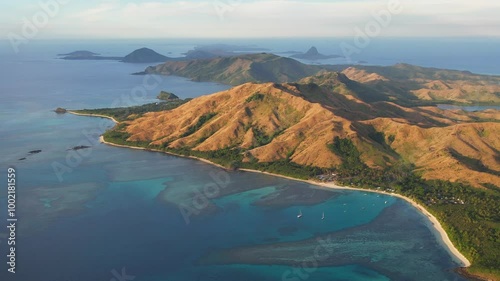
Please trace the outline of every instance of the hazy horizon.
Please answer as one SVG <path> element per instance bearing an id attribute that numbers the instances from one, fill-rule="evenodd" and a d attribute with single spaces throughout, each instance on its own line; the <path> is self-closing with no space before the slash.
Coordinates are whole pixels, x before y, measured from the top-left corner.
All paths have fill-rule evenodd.
<path id="1" fill-rule="evenodd" d="M 236 38 L 258 37 L 262 38 L 279 37 L 348 37 L 356 35 L 357 30 L 372 32 L 378 36 L 401 37 L 445 37 L 500 37 L 500 20 L 497 16 L 500 10 L 500 2 L 481 0 L 472 2 L 463 0 L 455 1 L 444 0 L 438 1 L 381 0 L 335 1 L 274 0 L 270 1 L 215 0 L 207 1 L 153 1 L 141 2 L 136 0 L 118 1 L 92 1 L 79 2 L 67 0 L 46 0 L 40 1 L 22 0 L 4 4 L 6 7 L 0 11 L 0 31 L 8 41 L 15 35 L 29 34 L 30 25 L 35 27 L 37 38 L 95 39 L 102 38 Z M 379 30 L 372 23 L 378 22 Z"/>

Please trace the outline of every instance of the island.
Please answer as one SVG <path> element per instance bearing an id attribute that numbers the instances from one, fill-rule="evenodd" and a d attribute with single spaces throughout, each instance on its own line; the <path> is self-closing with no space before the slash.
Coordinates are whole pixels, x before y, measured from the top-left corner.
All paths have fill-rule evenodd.
<path id="1" fill-rule="evenodd" d="M 308 65 L 292 59 L 266 53 L 258 53 L 208 59 L 200 59 L 177 61 L 170 61 L 154 66 L 147 67 L 144 71 L 135 74 L 142 75 L 149 74 L 172 75 L 190 78 L 194 81 L 210 81 L 235 86 L 250 82 L 258 83 L 271 82 L 292 82 L 323 73 L 338 72 L 348 78 L 351 87 L 355 87 L 358 96 L 370 102 L 375 101 L 388 100 L 404 106 L 434 105 L 443 104 L 469 105 L 473 104 L 500 105 L 500 77 L 476 74 L 470 72 L 423 67 L 402 63 L 391 66 L 345 65 Z"/>
<path id="2" fill-rule="evenodd" d="M 125 56 L 103 56 L 98 53 L 85 50 L 74 51 L 74 52 L 56 55 L 61 59 L 68 60 L 114 60 L 129 63 L 159 63 L 169 61 L 187 61 L 195 59 L 210 59 L 224 57 L 232 57 L 244 54 L 254 53 L 258 51 L 267 51 L 267 49 L 259 48 L 251 46 L 241 46 L 220 44 L 199 46 L 183 54 L 185 56 L 174 58 L 163 55 L 149 48 L 144 47 L 133 51 Z"/>
<path id="3" fill-rule="evenodd" d="M 179 97 L 172 93 L 164 91 L 161 91 L 159 95 L 157 97 L 158 99 L 167 101 L 178 100 L 179 100 Z"/>
<path id="4" fill-rule="evenodd" d="M 120 60 L 123 58 L 121 57 L 111 57 L 101 56 L 100 54 L 89 51 L 83 50 L 79 50 L 81 51 L 75 51 L 70 53 L 62 54 L 58 54 L 58 57 L 60 57 L 60 59 L 67 60 Z"/>
<path id="5" fill-rule="evenodd" d="M 499 216 L 500 212 L 500 139 L 500 112 L 493 109 L 475 112 L 439 109 L 436 103 L 500 103 L 498 96 L 500 77 L 474 74 L 468 72 L 427 68 L 403 64 L 388 67 L 370 66 L 308 66 L 294 60 L 269 54 L 254 54 L 185 62 L 169 62 L 146 69 L 147 73 L 186 76 L 198 81 L 222 81 L 235 86 L 229 90 L 189 100 L 176 100 L 129 108 L 82 110 L 73 113 L 113 118 L 118 124 L 102 136 L 102 141 L 111 145 L 155 151 L 204 160 L 224 168 L 268 173 L 333 188 L 351 188 L 399 196 L 412 204 L 430 219 L 451 251 L 462 263 L 461 273 L 486 278 L 500 278 Z M 216 257 L 209 257 L 203 262 L 231 259 L 233 254 L 250 250 L 278 255 L 279 248 L 261 248 L 222 252 Z M 245 256 L 244 263 L 259 263 L 249 256 Z M 296 244 L 297 249 L 307 246 Z"/>
<path id="6" fill-rule="evenodd" d="M 343 56 L 335 55 L 326 55 L 319 53 L 319 52 L 316 47 L 312 46 L 306 53 L 302 53 L 294 54 L 290 57 L 295 58 L 307 60 L 322 60 L 334 58 L 340 58 Z"/>
<path id="7" fill-rule="evenodd" d="M 147 48 L 140 48 L 132 52 L 124 57 L 114 56 L 101 56 L 100 54 L 89 51 L 77 51 L 65 54 L 59 54 L 58 57 L 64 60 L 114 60 L 129 63 L 155 63 L 164 62 L 172 58 L 170 58 L 160 54 L 151 49 Z"/>
<path id="8" fill-rule="evenodd" d="M 66 109 L 59 107 L 55 109 L 54 112 L 58 114 L 64 114 L 68 111 Z"/>
<path id="9" fill-rule="evenodd" d="M 131 63 L 147 63 L 164 62 L 170 59 L 169 57 L 160 54 L 151 49 L 147 48 L 140 48 L 127 55 L 121 60 L 122 62 Z"/>

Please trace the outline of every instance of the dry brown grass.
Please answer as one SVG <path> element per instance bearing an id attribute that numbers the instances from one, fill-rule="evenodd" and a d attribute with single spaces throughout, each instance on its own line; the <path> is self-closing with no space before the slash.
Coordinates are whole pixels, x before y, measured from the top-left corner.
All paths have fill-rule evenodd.
<path id="1" fill-rule="evenodd" d="M 332 167 L 341 164 L 341 159 L 326 147 L 336 136 L 352 139 L 362 154 L 362 160 L 372 167 L 384 167 L 400 157 L 415 165 L 425 178 L 467 182 L 479 187 L 482 182 L 500 185 L 500 137 L 500 124 L 499 111 L 493 110 L 477 113 L 468 113 L 461 111 L 446 111 L 433 107 L 408 108 L 389 102 L 365 103 L 353 97 L 319 88 L 311 91 L 300 90 L 301 85 L 268 83 L 262 84 L 247 83 L 223 92 L 197 98 L 173 110 L 148 114 L 129 123 L 127 130 L 131 135 L 130 141 L 148 141 L 156 145 L 167 143 L 169 148 L 187 148 L 203 151 L 219 150 L 224 148 L 239 147 L 246 150 L 245 161 L 255 158 L 261 162 L 269 162 L 288 158 L 295 163 L 323 167 Z M 191 135 L 183 136 L 190 126 L 195 125 L 200 117 L 209 113 L 217 114 Z M 378 143 L 369 136 L 374 132 L 384 132 L 387 144 L 391 135 L 394 139 L 389 146 Z M 255 129 L 274 138 L 267 144 L 259 144 Z M 480 118 L 491 120 L 489 122 L 476 123 Z M 257 94 L 261 95 L 259 99 L 247 100 Z"/>

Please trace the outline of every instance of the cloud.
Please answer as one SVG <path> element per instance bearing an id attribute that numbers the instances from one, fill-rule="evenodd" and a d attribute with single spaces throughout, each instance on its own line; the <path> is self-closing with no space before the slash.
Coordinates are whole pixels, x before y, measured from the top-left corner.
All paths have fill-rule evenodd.
<path id="1" fill-rule="evenodd" d="M 74 15 L 73 14 L 73 18 L 79 20 L 87 22 L 95 22 L 100 21 L 104 19 L 109 18 L 109 15 L 115 10 L 119 8 L 119 5 L 116 3 L 103 3 L 93 7 L 85 10 Z"/>
<path id="2" fill-rule="evenodd" d="M 259 0 L 254 1 L 236 0 L 161 1 L 148 1 L 144 2 L 135 0 L 120 1 L 116 0 L 104 1 L 89 0 L 77 4 L 71 0 L 66 9 L 54 20 L 48 35 L 55 37 L 104 37 L 108 38 L 123 37 L 131 38 L 176 37 L 318 37 L 352 36 L 356 27 L 362 27 L 373 18 L 372 14 L 387 8 L 388 2 L 397 0 L 343 0 L 339 1 Z M 393 15 L 393 22 L 384 29 L 382 35 L 387 36 L 472 36 L 478 35 L 500 36 L 500 1 L 482 0 L 469 1 L 461 0 L 399 0 L 405 9 L 400 15 Z"/>

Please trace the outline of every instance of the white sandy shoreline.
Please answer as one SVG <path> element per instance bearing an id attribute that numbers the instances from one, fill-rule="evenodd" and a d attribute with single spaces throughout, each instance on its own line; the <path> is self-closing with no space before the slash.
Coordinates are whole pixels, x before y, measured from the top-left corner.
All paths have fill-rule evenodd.
<path id="1" fill-rule="evenodd" d="M 431 224 L 430 228 L 434 230 L 437 235 L 442 241 L 444 245 L 451 254 L 455 257 L 462 267 L 470 267 L 471 265 L 470 261 L 455 247 L 449 238 L 446 232 L 440 223 L 437 218 L 421 205 L 409 198 L 399 194 L 393 193 L 389 193 L 381 191 L 359 188 L 352 187 L 340 186 L 332 182 L 326 183 L 318 182 L 310 180 L 303 180 L 281 175 L 272 173 L 255 170 L 247 169 L 240 169 L 238 170 L 256 173 L 260 173 L 279 177 L 311 184 L 317 186 L 334 189 L 349 190 L 358 191 L 369 192 L 387 195 L 400 198 L 411 204 L 415 208 L 428 218 Z"/>
<path id="2" fill-rule="evenodd" d="M 435 216 L 434 216 L 426 209 L 421 205 L 409 198 L 399 194 L 367 189 L 358 188 L 352 187 L 340 186 L 332 182 L 326 183 L 318 182 L 310 180 L 303 180 L 277 174 L 255 170 L 247 169 L 239 169 L 239 171 L 258 173 L 279 177 L 291 180 L 298 181 L 321 187 L 335 189 L 350 190 L 368 192 L 383 194 L 400 198 L 411 204 L 415 208 L 428 218 L 428 219 L 431 224 L 431 229 L 435 230 L 435 233 L 441 240 L 451 255 L 455 257 L 457 262 L 461 263 L 461 267 L 470 267 L 471 265 L 470 261 L 454 246 L 446 232 Z M 208 160 L 197 157 L 180 155 L 173 153 L 158 150 L 111 143 L 104 140 L 103 136 L 100 136 L 99 142 L 113 146 L 147 151 L 162 152 L 170 155 L 198 160 L 208 164 L 214 165 L 223 169 L 227 169 L 226 168 L 218 164 L 212 162 Z M 86 114 L 76 113 L 72 111 L 68 111 L 69 113 L 82 116 L 98 117 L 110 119 L 116 123 L 120 123 L 113 118 L 108 116 L 95 114 Z"/>
<path id="3" fill-rule="evenodd" d="M 67 114 L 68 113 L 75 115 L 81 116 L 96 117 L 104 118 L 109 119 L 116 123 L 120 123 L 117 120 L 112 117 L 104 115 L 98 114 L 93 114 L 87 113 L 89 114 L 83 113 L 79 113 L 69 110 L 67 110 Z"/>

